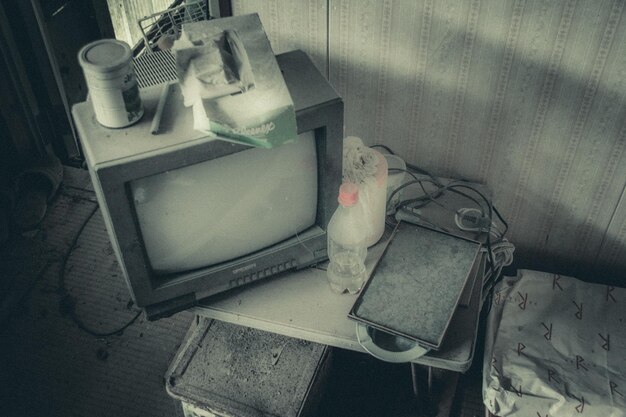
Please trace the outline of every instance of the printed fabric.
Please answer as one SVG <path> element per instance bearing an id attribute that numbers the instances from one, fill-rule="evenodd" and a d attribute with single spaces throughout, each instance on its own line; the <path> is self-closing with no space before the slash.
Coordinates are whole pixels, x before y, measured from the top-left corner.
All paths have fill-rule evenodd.
<path id="1" fill-rule="evenodd" d="M 513 416 L 564 417 L 581 416 L 626 417 L 626 288 L 588 283 L 569 277 L 528 270 L 520 270 L 517 277 L 506 277 L 496 286 L 488 320 L 483 371 L 483 401 L 490 412 L 501 417 Z"/>

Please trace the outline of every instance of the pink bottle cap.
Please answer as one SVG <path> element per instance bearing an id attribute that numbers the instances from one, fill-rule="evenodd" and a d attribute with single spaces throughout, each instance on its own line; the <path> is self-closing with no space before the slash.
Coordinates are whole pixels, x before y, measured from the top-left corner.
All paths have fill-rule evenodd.
<path id="1" fill-rule="evenodd" d="M 347 207 L 354 205 L 358 202 L 358 186 L 353 183 L 343 183 L 340 187 L 338 201 L 342 206 Z"/>

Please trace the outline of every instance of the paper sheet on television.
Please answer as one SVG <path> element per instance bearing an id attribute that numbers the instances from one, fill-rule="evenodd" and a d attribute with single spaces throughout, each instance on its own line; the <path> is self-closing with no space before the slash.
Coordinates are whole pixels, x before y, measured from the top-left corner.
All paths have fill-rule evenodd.
<path id="1" fill-rule="evenodd" d="M 185 24 L 181 35 L 172 48 L 175 56 L 180 83 L 185 105 L 193 108 L 194 128 L 222 139 L 245 143 L 258 147 L 271 148 L 293 140 L 297 137 L 294 105 L 258 15 L 246 15 Z"/>

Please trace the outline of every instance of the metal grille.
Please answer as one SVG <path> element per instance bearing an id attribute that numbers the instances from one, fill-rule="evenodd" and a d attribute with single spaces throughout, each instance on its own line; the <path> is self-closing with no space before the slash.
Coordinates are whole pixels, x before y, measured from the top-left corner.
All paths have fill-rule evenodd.
<path id="1" fill-rule="evenodd" d="M 160 39 L 167 36 L 177 38 L 180 33 L 183 24 L 193 22 L 205 20 L 209 19 L 208 8 L 206 0 L 188 0 L 180 4 L 176 5 L 168 9 L 137 20 L 139 26 L 143 36 L 145 49 L 144 50 L 149 53 L 161 50 L 157 45 Z"/>
<path id="2" fill-rule="evenodd" d="M 171 51 L 159 51 L 151 53 L 146 53 L 134 58 L 135 71 L 138 81 L 139 87 L 142 88 L 161 84 L 170 81 L 177 80 L 177 73 L 175 59 Z"/>

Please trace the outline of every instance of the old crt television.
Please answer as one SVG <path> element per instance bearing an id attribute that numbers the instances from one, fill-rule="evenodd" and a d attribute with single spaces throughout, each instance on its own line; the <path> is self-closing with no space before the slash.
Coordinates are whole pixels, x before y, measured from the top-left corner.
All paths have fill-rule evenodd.
<path id="1" fill-rule="evenodd" d="M 326 227 L 336 207 L 342 167 L 343 101 L 302 51 L 293 51 L 276 57 L 295 105 L 298 136 L 296 141 L 271 149 L 262 149 L 206 137 L 203 133 L 193 130 L 192 109 L 184 107 L 178 85 L 173 86 L 161 122 L 161 134 L 151 135 L 150 126 L 162 87 L 150 87 L 141 91 L 146 114 L 139 123 L 123 129 L 109 129 L 98 125 L 89 101 L 73 106 L 72 112 L 109 237 L 135 303 L 144 309 L 149 319 L 160 318 L 193 306 L 203 298 L 286 271 L 305 267 L 327 258 L 326 243 Z"/>

